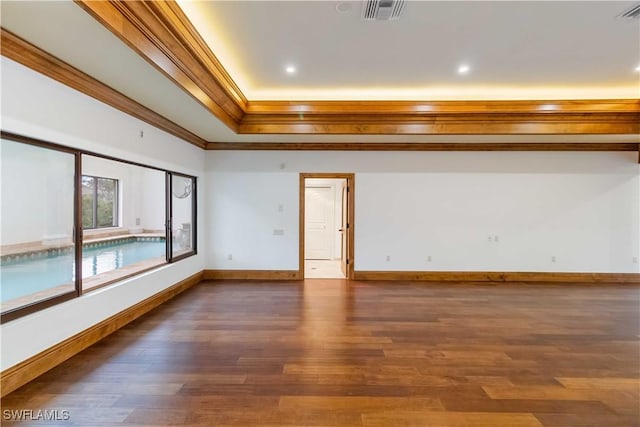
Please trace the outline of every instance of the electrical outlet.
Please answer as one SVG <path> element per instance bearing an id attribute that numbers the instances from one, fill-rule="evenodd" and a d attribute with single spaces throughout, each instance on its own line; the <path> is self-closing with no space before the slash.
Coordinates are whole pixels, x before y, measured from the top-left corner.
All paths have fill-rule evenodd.
<path id="1" fill-rule="evenodd" d="M 233 256 L 232 254 L 228 254 L 227 256 L 227 260 L 231 261 L 232 259 L 233 261 Z"/>
<path id="2" fill-rule="evenodd" d="M 556 263 L 556 256 L 551 256 L 551 263 Z"/>
<path id="3" fill-rule="evenodd" d="M 488 242 L 493 242 L 493 236 L 488 236 Z"/>
<path id="4" fill-rule="evenodd" d="M 639 262 L 639 261 L 638 257 L 634 257 L 633 256 L 632 261 L 634 264 L 638 264 Z"/>
<path id="5" fill-rule="evenodd" d="M 278 203 L 278 212 L 283 212 L 284 210 L 284 206 L 281 202 L 279 205 Z"/>
<path id="6" fill-rule="evenodd" d="M 284 234 L 284 229 L 274 229 L 273 231 L 273 235 L 276 236 L 283 236 Z"/>
<path id="7" fill-rule="evenodd" d="M 499 237 L 500 236 L 496 235 L 494 237 L 494 242 L 497 242 L 495 243 L 499 242 Z"/>
<path id="8" fill-rule="evenodd" d="M 427 262 L 432 262 L 432 256 L 429 255 L 427 258 Z"/>
<path id="9" fill-rule="evenodd" d="M 390 257 L 388 254 L 386 257 L 386 261 L 389 262 L 391 258 Z"/>

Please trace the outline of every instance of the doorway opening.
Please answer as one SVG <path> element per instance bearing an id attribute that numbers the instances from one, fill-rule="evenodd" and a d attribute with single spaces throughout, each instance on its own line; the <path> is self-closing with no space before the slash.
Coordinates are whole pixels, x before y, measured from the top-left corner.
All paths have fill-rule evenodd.
<path id="1" fill-rule="evenodd" d="M 354 205 L 354 174 L 326 173 L 302 173 L 300 177 L 300 235 L 299 262 L 300 278 L 346 279 L 352 278 L 353 267 Z"/>

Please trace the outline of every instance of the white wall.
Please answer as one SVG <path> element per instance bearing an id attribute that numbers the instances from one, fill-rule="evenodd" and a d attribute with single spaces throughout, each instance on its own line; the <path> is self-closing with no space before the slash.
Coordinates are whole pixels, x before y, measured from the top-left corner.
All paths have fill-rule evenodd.
<path id="1" fill-rule="evenodd" d="M 201 177 L 204 170 L 203 151 L 155 128 L 43 76 L 3 57 L 1 64 L 2 109 L 1 116 L 3 130 L 92 151 Z M 73 300 L 1 325 L 0 330 L 2 338 L 0 369 L 4 370 L 57 343 L 203 269 L 204 265 L 203 248 L 198 255 L 99 290 Z M 2 211 L 4 215 L 7 209 L 3 199 Z M 144 138 L 140 138 L 140 130 L 144 130 Z M 198 218 L 205 218 L 202 209 Z M 206 188 L 206 184 L 200 184 L 200 188 Z"/>
<path id="2" fill-rule="evenodd" d="M 298 174 L 271 171 L 257 172 L 208 172 L 203 180 L 207 190 L 198 189 L 200 194 L 205 193 L 203 197 L 207 219 L 202 225 L 208 230 L 201 244 L 206 244 L 209 253 L 207 268 L 296 270 L 298 265 L 297 255 L 298 247 Z M 275 229 L 284 230 L 284 235 L 273 235 Z M 215 190 L 208 190 L 211 184 L 215 184 Z M 219 164 L 208 166 L 214 170 Z M 279 212 L 279 204 L 284 208 Z M 227 260 L 230 254 L 233 260 Z"/>
<path id="3" fill-rule="evenodd" d="M 71 243 L 73 230 L 74 155 L 68 154 L 5 140 L 0 143 L 1 204 L 4 208 L 1 219 L 0 238 L 3 246 L 28 242 L 59 243 Z"/>
<path id="4" fill-rule="evenodd" d="M 640 266 L 632 260 L 638 256 L 640 236 L 640 167 L 637 162 L 637 153 L 543 152 L 340 152 L 250 152 L 216 151 L 207 153 L 206 196 L 208 219 L 205 239 L 208 243 L 206 267 L 212 269 L 298 269 L 298 176 L 299 172 L 355 172 L 355 270 L 396 270 L 578 272 L 640 272 Z M 284 228 L 285 236 L 272 236 L 272 228 Z M 278 213 L 277 204 L 284 204 L 284 212 Z M 233 261 L 226 258 L 227 253 L 233 253 Z"/>

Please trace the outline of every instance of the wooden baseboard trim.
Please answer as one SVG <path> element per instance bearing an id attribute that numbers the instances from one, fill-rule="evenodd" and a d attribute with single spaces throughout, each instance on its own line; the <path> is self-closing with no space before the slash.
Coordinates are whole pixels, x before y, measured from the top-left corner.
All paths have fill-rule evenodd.
<path id="1" fill-rule="evenodd" d="M 445 271 L 354 271 L 354 280 L 369 281 L 377 280 L 392 281 L 419 281 L 442 282 L 516 282 L 597 283 L 621 283 L 636 284 L 640 283 L 640 274 L 634 273 L 571 273 L 549 272 L 467 272 Z"/>
<path id="2" fill-rule="evenodd" d="M 282 280 L 302 280 L 299 271 L 295 270 L 204 270 L 203 275 L 203 280 Z"/>
<path id="3" fill-rule="evenodd" d="M 31 381 L 114 332 L 153 309 L 184 291 L 199 283 L 202 279 L 203 273 L 199 272 L 152 296 L 120 312 L 77 334 L 59 343 L 0 373 L 0 389 L 2 398 L 8 394 Z"/>

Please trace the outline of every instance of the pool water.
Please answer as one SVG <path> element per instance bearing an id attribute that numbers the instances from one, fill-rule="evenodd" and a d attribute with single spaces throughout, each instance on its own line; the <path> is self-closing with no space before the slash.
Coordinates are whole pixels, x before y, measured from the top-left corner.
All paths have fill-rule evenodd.
<path id="1" fill-rule="evenodd" d="M 0 301 L 3 302 L 28 295 L 74 281 L 74 253 L 65 254 L 38 259 L 3 262 L 0 268 Z M 165 255 L 165 241 L 133 241 L 106 246 L 84 249 L 82 256 L 82 277 L 85 278 L 133 264 L 147 259 L 160 257 Z"/>

